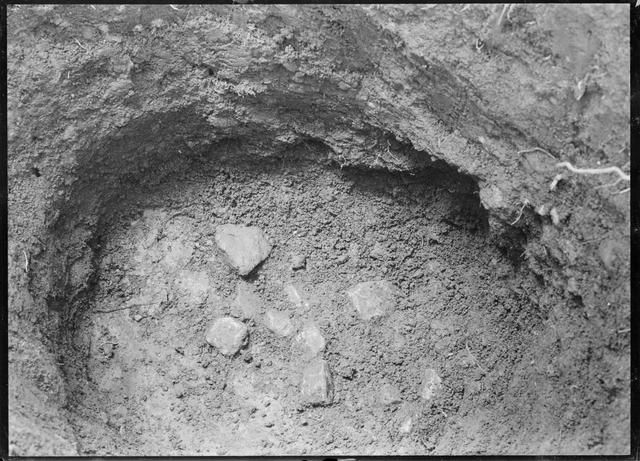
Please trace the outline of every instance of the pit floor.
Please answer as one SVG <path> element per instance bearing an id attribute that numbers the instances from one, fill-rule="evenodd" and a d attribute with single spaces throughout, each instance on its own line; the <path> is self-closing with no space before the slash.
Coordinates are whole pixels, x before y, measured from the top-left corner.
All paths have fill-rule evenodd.
<path id="1" fill-rule="evenodd" d="M 66 363 L 72 417 L 83 454 L 112 455 L 431 454 L 447 451 L 441 443 L 455 444 L 460 431 L 456 418 L 496 404 L 511 385 L 511 370 L 535 339 L 542 318 L 524 294 L 537 289 L 529 277 L 524 277 L 489 240 L 484 214 L 471 182 L 435 172 L 408 174 L 342 169 L 313 163 L 265 161 L 237 165 L 211 164 L 175 175 L 153 187 L 141 187 L 120 205 L 119 218 L 104 230 L 95 291 L 74 332 L 77 356 Z M 330 406 L 308 407 L 301 402 L 299 388 L 304 359 L 294 352 L 293 337 L 277 338 L 264 326 L 263 313 L 268 307 L 289 313 L 297 327 L 312 322 L 320 328 L 328 345 L 322 356 L 328 362 L 334 380 L 334 401 Z M 226 262 L 214 243 L 215 227 L 226 222 L 263 228 L 275 248 L 253 275 L 241 279 Z M 205 331 L 217 316 L 240 316 L 234 301 L 239 284 L 250 284 L 264 301 L 256 318 L 246 321 L 250 334 L 249 345 L 233 358 L 223 356 L 205 342 Z M 393 282 L 401 293 L 394 310 L 383 318 L 360 321 L 345 292 L 355 283 L 382 279 Z M 420 397 L 424 369 L 435 368 L 444 383 L 441 392 L 429 402 Z M 306 257 L 306 269 L 292 270 L 290 261 L 295 254 Z M 299 302 L 290 298 L 292 289 L 302 296 Z"/>

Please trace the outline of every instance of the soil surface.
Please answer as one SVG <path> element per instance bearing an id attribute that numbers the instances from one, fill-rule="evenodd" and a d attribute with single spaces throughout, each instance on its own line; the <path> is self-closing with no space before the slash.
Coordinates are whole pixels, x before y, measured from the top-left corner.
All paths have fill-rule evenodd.
<path id="1" fill-rule="evenodd" d="M 11 455 L 297 455 L 626 454 L 629 446 L 629 193 L 615 175 L 578 176 L 557 164 L 564 160 L 580 168 L 616 166 L 629 171 L 628 5 L 437 5 L 373 6 L 19 5 L 8 9 L 9 111 L 9 395 Z M 249 244 L 238 247 L 242 269 L 228 256 L 235 237 L 251 234 Z M 231 236 L 222 245 L 221 228 Z"/>

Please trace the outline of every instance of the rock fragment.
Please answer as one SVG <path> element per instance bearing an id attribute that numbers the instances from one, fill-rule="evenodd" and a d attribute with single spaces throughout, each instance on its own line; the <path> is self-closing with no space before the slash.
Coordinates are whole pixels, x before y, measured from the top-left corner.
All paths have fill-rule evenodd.
<path id="1" fill-rule="evenodd" d="M 291 266 L 293 270 L 300 270 L 305 268 L 306 266 L 306 257 L 303 256 L 299 254 L 293 254 L 291 258 Z"/>
<path id="2" fill-rule="evenodd" d="M 423 376 L 421 393 L 421 397 L 425 400 L 430 400 L 440 392 L 442 388 L 442 381 L 435 370 L 429 368 L 424 371 Z"/>
<path id="3" fill-rule="evenodd" d="M 365 320 L 369 320 L 375 317 L 383 316 L 392 310 L 395 304 L 396 290 L 394 286 L 389 282 L 384 280 L 363 282 L 348 288 L 347 293 L 353 305 L 357 311 L 361 319 Z"/>
<path id="4" fill-rule="evenodd" d="M 395 386 L 391 384 L 387 383 L 382 385 L 379 391 L 379 395 L 380 401 L 383 405 L 391 405 L 402 402 L 400 390 Z"/>
<path id="5" fill-rule="evenodd" d="M 302 352 L 304 359 L 312 359 L 319 355 L 325 349 L 326 343 L 324 338 L 319 328 L 314 325 L 307 325 L 295 338 L 296 343 Z"/>
<path id="6" fill-rule="evenodd" d="M 265 326 L 276 335 L 281 337 L 285 337 L 291 335 L 294 331 L 294 326 L 289 317 L 286 313 L 274 310 L 269 308 L 265 314 Z"/>
<path id="7" fill-rule="evenodd" d="M 255 319 L 259 312 L 262 306 L 262 301 L 258 294 L 254 290 L 252 286 L 245 282 L 241 281 L 237 284 L 236 291 L 236 296 L 234 300 L 234 306 L 239 312 L 240 317 L 244 320 L 251 319 Z"/>
<path id="8" fill-rule="evenodd" d="M 242 276 L 248 275 L 258 265 L 268 257 L 272 248 L 267 239 L 263 231 L 257 227 L 228 224 L 217 226 L 215 237 L 216 244 L 225 255 L 228 261 L 238 272 Z"/>
<path id="9" fill-rule="evenodd" d="M 230 356 L 234 355 L 243 347 L 247 344 L 248 336 L 248 329 L 244 324 L 233 318 L 229 317 L 223 317 L 216 320 L 206 333 L 206 341 L 211 345 L 215 347 L 224 355 Z"/>
<path id="10" fill-rule="evenodd" d="M 304 401 L 312 405 L 327 405 L 332 403 L 333 399 L 333 383 L 330 370 L 326 361 L 320 359 L 316 359 L 309 364 L 303 371 L 301 387 L 301 393 Z"/>
<path id="11" fill-rule="evenodd" d="M 412 428 L 412 418 L 410 417 L 406 419 L 405 419 L 401 425 L 400 424 L 399 431 L 401 433 L 406 434 L 410 432 Z"/>

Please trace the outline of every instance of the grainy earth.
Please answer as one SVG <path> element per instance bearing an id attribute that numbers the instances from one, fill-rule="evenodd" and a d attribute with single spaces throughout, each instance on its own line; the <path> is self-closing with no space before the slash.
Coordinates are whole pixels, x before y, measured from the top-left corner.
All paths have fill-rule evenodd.
<path id="1" fill-rule="evenodd" d="M 629 448 L 629 196 L 612 176 L 581 177 L 555 167 L 560 159 L 584 168 L 628 163 L 628 64 L 623 60 L 628 13 L 622 6 L 520 5 L 509 11 L 490 6 L 225 6 L 49 5 L 12 7 L 9 11 L 9 400 L 12 455 L 70 455 L 625 454 Z M 272 250 L 248 275 L 239 275 L 215 239 L 222 224 L 261 228 Z M 235 355 L 212 345 L 210 326 L 219 318 L 231 316 L 247 328 L 248 339 Z M 383 314 L 368 318 L 354 306 L 353 287 L 366 299 L 368 282 L 384 281 L 391 295 Z M 325 342 L 314 354 L 304 350 L 297 335 L 315 326 Z M 302 383 L 312 368 L 319 378 Z"/>

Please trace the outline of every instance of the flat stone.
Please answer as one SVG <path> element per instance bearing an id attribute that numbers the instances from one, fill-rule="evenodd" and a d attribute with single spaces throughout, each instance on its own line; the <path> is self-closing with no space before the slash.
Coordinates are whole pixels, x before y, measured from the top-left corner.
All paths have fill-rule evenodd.
<path id="1" fill-rule="evenodd" d="M 182 270 L 178 272 L 175 282 L 176 287 L 180 290 L 181 295 L 181 299 L 184 303 L 197 306 L 203 304 L 207 299 L 211 286 L 211 282 L 206 272 L 202 271 Z"/>
<path id="2" fill-rule="evenodd" d="M 300 349 L 305 359 L 313 359 L 325 350 L 326 342 L 319 328 L 314 325 L 306 325 L 303 329 L 296 337 L 295 340 L 297 345 Z"/>
<path id="3" fill-rule="evenodd" d="M 306 257 L 303 256 L 298 254 L 294 254 L 291 258 L 291 266 L 293 270 L 297 270 L 304 269 L 306 266 Z"/>
<path id="4" fill-rule="evenodd" d="M 441 391 L 442 387 L 442 381 L 435 370 L 429 368 L 424 371 L 423 376 L 421 393 L 421 397 L 425 400 L 430 400 L 434 397 Z"/>
<path id="5" fill-rule="evenodd" d="M 303 371 L 301 387 L 301 393 L 304 401 L 312 405 L 327 405 L 332 403 L 333 399 L 333 384 L 330 370 L 326 361 L 320 359 L 316 359 L 309 364 Z"/>
<path id="6" fill-rule="evenodd" d="M 292 304 L 297 308 L 309 308 L 310 304 L 308 299 L 305 293 L 301 288 L 294 285 L 287 285 L 284 289 L 286 295 L 288 300 Z"/>
<path id="7" fill-rule="evenodd" d="M 268 309 L 264 316 L 265 322 L 265 326 L 276 335 L 281 337 L 285 337 L 291 335 L 294 331 L 294 326 L 289 317 L 286 313 L 278 311 L 272 309 Z"/>
<path id="8" fill-rule="evenodd" d="M 383 316 L 392 310 L 395 306 L 396 288 L 388 281 L 381 280 L 360 283 L 349 288 L 347 293 L 353 305 L 357 311 L 361 319 L 365 320 L 369 320 L 375 317 Z"/>
<path id="9" fill-rule="evenodd" d="M 410 432 L 412 428 L 412 418 L 410 417 L 406 419 L 405 419 L 401 425 L 400 424 L 399 431 L 401 433 L 406 434 Z"/>
<path id="10" fill-rule="evenodd" d="M 237 283 L 236 296 L 234 300 L 234 306 L 239 312 L 240 317 L 244 320 L 249 319 L 255 319 L 262 307 L 263 302 L 259 295 L 254 290 L 252 286 L 245 282 L 241 281 Z"/>
<path id="11" fill-rule="evenodd" d="M 400 391 L 398 387 L 388 383 L 381 385 L 379 390 L 379 394 L 380 402 L 384 405 L 391 405 L 402 402 Z"/>
<path id="12" fill-rule="evenodd" d="M 249 274 L 258 265 L 268 257 L 272 248 L 267 239 L 265 234 L 260 228 L 229 224 L 217 226 L 215 237 L 216 244 L 225 255 L 230 265 L 234 267 L 240 275 L 244 276 Z"/>
<path id="13" fill-rule="evenodd" d="M 235 355 L 239 350 L 247 344 L 248 340 L 248 329 L 244 324 L 233 318 L 229 317 L 223 317 L 217 319 L 209 329 L 206 334 L 206 341 L 211 345 L 215 347 L 223 354 L 229 356 Z"/>

